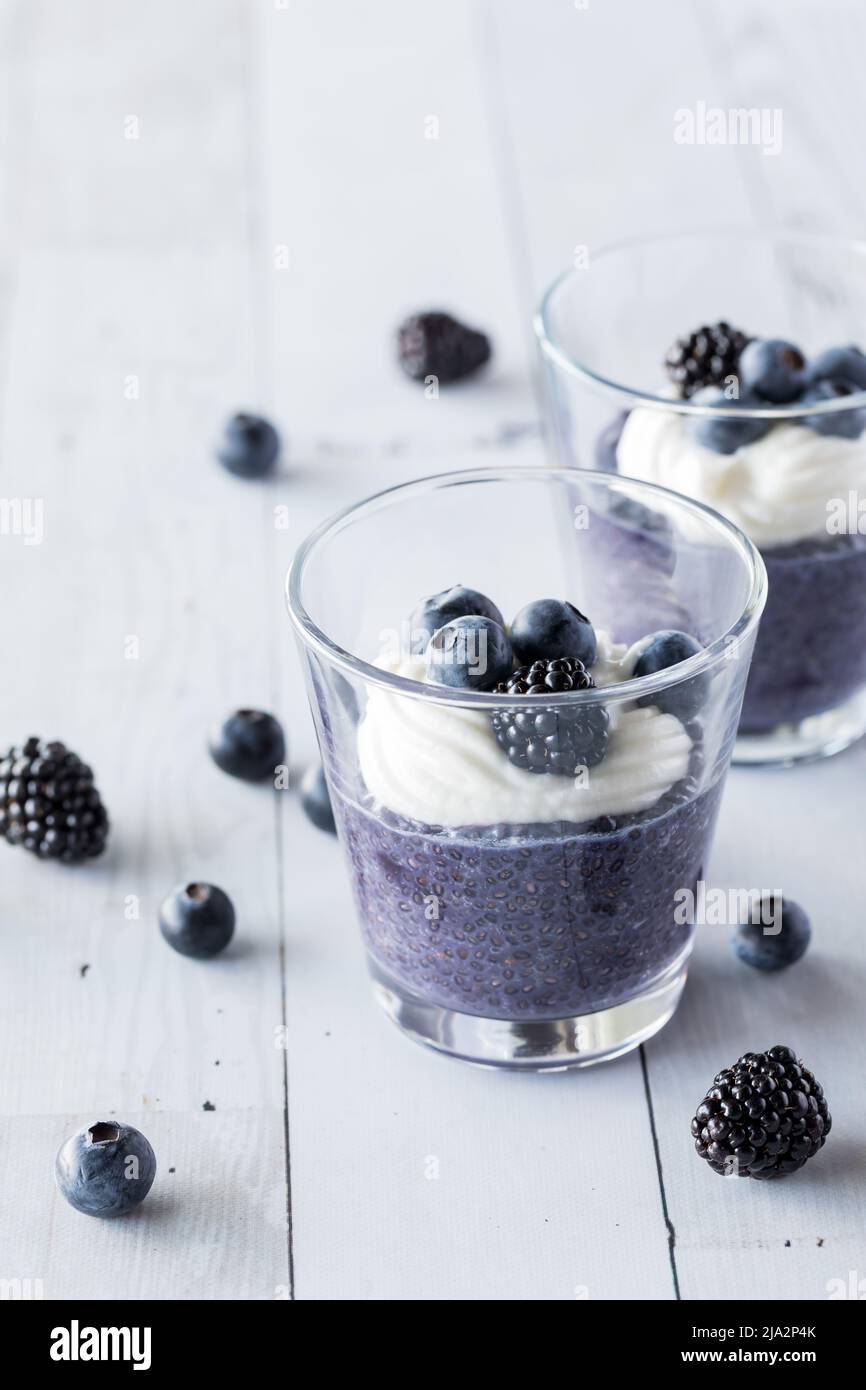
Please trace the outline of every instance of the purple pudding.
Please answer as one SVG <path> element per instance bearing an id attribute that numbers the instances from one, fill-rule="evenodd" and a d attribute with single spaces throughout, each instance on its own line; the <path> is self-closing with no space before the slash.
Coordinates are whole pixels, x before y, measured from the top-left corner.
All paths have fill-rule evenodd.
<path id="1" fill-rule="evenodd" d="M 691 927 L 675 919 L 675 893 L 684 888 L 695 891 L 709 849 L 721 792 L 719 782 L 697 796 L 686 787 L 667 794 L 651 812 L 619 818 L 607 817 L 591 824 L 495 828 L 449 832 L 425 828 L 338 798 L 335 804 L 338 824 L 352 863 L 354 890 L 368 953 L 384 981 L 444 1008 L 495 1018 L 537 1020 L 584 1015 L 622 1003 L 645 990 L 681 962 L 689 949 Z"/>
<path id="2" fill-rule="evenodd" d="M 764 733 L 780 723 L 795 723 L 839 706 L 866 686 L 866 537 L 845 535 L 824 540 L 804 541 L 783 547 L 761 548 L 768 575 L 768 595 L 746 688 L 740 727 L 743 733 Z"/>

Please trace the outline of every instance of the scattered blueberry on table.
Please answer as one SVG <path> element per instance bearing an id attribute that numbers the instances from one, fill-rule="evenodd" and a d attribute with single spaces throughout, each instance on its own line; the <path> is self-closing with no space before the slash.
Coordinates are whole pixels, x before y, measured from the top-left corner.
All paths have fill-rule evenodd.
<path id="1" fill-rule="evenodd" d="M 412 379 L 423 381 L 432 375 L 442 384 L 455 382 L 475 372 L 488 361 L 491 355 L 490 341 L 486 335 L 463 324 L 448 314 L 440 311 L 429 311 L 414 315 L 403 322 L 398 331 L 398 357 L 404 370 Z"/>
<path id="2" fill-rule="evenodd" d="M 179 887 L 164 899 L 159 912 L 159 924 L 163 937 L 173 949 L 190 958 L 209 959 L 223 951 L 232 938 L 235 925 L 235 911 L 229 896 L 217 886 L 204 883 L 190 883 Z"/>
<path id="3" fill-rule="evenodd" d="M 319 829 L 329 833 L 337 833 L 331 801 L 323 769 L 320 762 L 312 765 L 304 773 L 300 786 L 301 805 L 308 819 Z"/>
<path id="4" fill-rule="evenodd" d="M 774 971 L 788 967 L 801 959 L 808 948 L 811 938 L 811 926 L 808 916 L 802 907 L 791 899 L 769 895 L 762 898 L 750 915 L 750 920 L 739 924 L 732 941 L 735 953 L 740 960 L 758 970 Z"/>
<path id="5" fill-rule="evenodd" d="M 209 750 L 214 761 L 221 770 L 240 779 L 258 782 L 273 779 L 277 767 L 285 764 L 286 750 L 285 734 L 280 723 L 273 715 L 259 710 L 242 708 L 212 728 L 209 739 Z"/>
<path id="6" fill-rule="evenodd" d="M 279 456 L 281 445 L 279 434 L 275 428 L 266 418 L 242 411 L 232 416 L 226 424 L 222 438 L 217 448 L 217 458 L 224 468 L 236 476 L 248 479 L 259 479 L 269 474 L 273 469 Z"/>
<path id="7" fill-rule="evenodd" d="M 58 859 L 67 865 L 100 855 L 105 848 L 109 827 L 107 812 L 95 784 L 92 769 L 60 741 L 45 742 L 32 736 L 20 747 L 10 747 L 0 759 L 0 834 L 10 845 L 19 845 L 45 859 Z"/>
<path id="8" fill-rule="evenodd" d="M 148 1194 L 156 1174 L 156 1159 L 149 1141 L 135 1127 L 112 1121 L 95 1123 L 81 1130 L 62 1145 L 55 1160 L 55 1176 L 58 1189 L 73 1208 L 84 1214 L 100 1217 L 114 1217 L 125 1214 L 139 1205 Z"/>
<path id="9" fill-rule="evenodd" d="M 831 1118 L 822 1088 L 790 1047 L 779 1045 L 764 1053 L 745 1053 L 733 1066 L 719 1071 L 690 1124 L 697 1153 L 719 1175 L 767 1179 L 787 1176 L 801 1168 L 823 1145 L 831 1128 Z"/>

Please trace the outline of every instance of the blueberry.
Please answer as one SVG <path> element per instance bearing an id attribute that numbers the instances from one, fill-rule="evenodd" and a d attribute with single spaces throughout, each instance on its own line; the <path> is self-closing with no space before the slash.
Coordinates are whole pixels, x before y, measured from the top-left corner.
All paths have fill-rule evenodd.
<path id="1" fill-rule="evenodd" d="M 286 753 L 284 733 L 279 721 L 273 716 L 259 710 L 242 709 L 229 716 L 224 722 L 213 727 L 209 739 L 209 750 L 218 767 L 228 774 L 250 781 L 272 780 L 276 767 L 284 764 Z"/>
<path id="2" fill-rule="evenodd" d="M 337 832 L 328 788 L 321 763 L 311 764 L 304 774 L 300 785 L 301 805 L 308 819 L 319 829 L 331 833 Z"/>
<path id="3" fill-rule="evenodd" d="M 571 603 L 554 599 L 541 599 L 524 606 L 513 620 L 511 634 L 517 665 L 529 665 L 539 660 L 574 659 L 581 661 L 586 668 L 591 667 L 597 655 L 596 635 L 590 621 Z"/>
<path id="4" fill-rule="evenodd" d="M 640 654 L 633 670 L 633 677 L 638 678 L 671 668 L 695 655 L 703 649 L 693 636 L 674 630 L 663 630 L 653 634 Z M 678 718 L 684 722 L 694 718 L 702 706 L 707 695 L 708 683 L 707 675 L 700 675 L 654 694 L 640 697 L 637 703 L 641 706 L 653 706 Z"/>
<path id="5" fill-rule="evenodd" d="M 67 1140 L 59 1150 L 55 1163 L 55 1179 L 61 1194 L 78 1212 L 99 1217 L 115 1217 L 131 1211 L 143 1201 L 152 1186 L 156 1171 L 156 1159 L 150 1143 L 136 1128 L 113 1121 L 102 1121 L 86 1127 Z"/>
<path id="6" fill-rule="evenodd" d="M 741 393 L 752 394 L 767 402 L 782 404 L 795 400 L 801 392 L 805 383 L 806 361 L 800 349 L 786 340 L 768 340 L 754 339 L 743 348 L 739 361 L 738 370 Z"/>
<path id="7" fill-rule="evenodd" d="M 164 899 L 159 912 L 159 925 L 164 938 L 179 954 L 198 959 L 208 959 L 217 955 L 227 946 L 233 935 L 235 923 L 235 912 L 232 902 L 225 892 L 218 887 L 204 883 L 191 883 L 178 887 Z"/>
<path id="8" fill-rule="evenodd" d="M 754 905 L 749 921 L 740 924 L 732 940 L 733 949 L 740 960 L 754 968 L 765 971 L 773 971 L 793 965 L 806 953 L 811 937 L 811 926 L 806 912 L 793 900 L 767 895 Z"/>
<path id="9" fill-rule="evenodd" d="M 729 417 L 698 416 L 687 419 L 686 427 L 698 444 L 717 453 L 727 455 L 734 453 L 737 449 L 754 442 L 764 436 L 772 426 L 772 420 L 745 418 L 741 420 Z M 729 399 L 721 388 L 708 386 L 694 393 L 690 400 L 692 404 L 746 409 L 750 406 L 761 406 L 766 404 L 748 395 L 741 395 L 739 399 Z"/>
<path id="10" fill-rule="evenodd" d="M 221 464 L 234 475 L 249 479 L 255 479 L 263 477 L 272 471 L 280 451 L 280 437 L 274 426 L 266 418 L 246 413 L 238 413 L 229 420 L 217 449 L 217 456 Z"/>
<path id="11" fill-rule="evenodd" d="M 857 408 L 830 413 L 803 416 L 802 423 L 822 436 L 855 439 L 859 438 L 866 425 L 866 408 Z M 860 389 L 849 381 L 822 379 L 807 389 L 801 398 L 804 405 L 853 395 Z"/>
<path id="12" fill-rule="evenodd" d="M 426 656 L 426 668 L 428 679 L 433 682 L 455 688 L 488 690 L 511 674 L 513 663 L 511 643 L 503 627 L 491 618 L 473 615 L 457 618 L 436 631 L 428 644 Z"/>
<path id="13" fill-rule="evenodd" d="M 807 374 L 809 385 L 826 380 L 840 380 L 851 384 L 860 390 L 866 389 L 866 356 L 857 346 L 831 348 L 822 352 L 810 363 Z"/>
<path id="14" fill-rule="evenodd" d="M 494 603 L 481 593 L 461 585 L 456 585 L 424 600 L 416 606 L 411 619 L 410 650 L 417 655 L 425 652 L 429 641 L 435 631 L 457 618 L 472 615 L 476 615 L 491 619 L 501 627 L 505 626 L 503 616 Z"/>

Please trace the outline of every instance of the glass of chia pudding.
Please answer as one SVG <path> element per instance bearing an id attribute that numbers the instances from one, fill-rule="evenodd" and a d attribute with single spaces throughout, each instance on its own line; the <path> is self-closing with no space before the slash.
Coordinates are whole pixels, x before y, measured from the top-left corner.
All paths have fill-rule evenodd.
<path id="1" fill-rule="evenodd" d="M 768 574 L 768 597 L 748 682 L 734 762 L 787 763 L 836 753 L 866 732 L 866 354 L 866 245 L 807 235 L 745 233 L 662 236 L 587 252 L 550 288 L 534 320 L 549 389 L 551 424 L 560 461 L 570 466 L 608 470 L 666 486 L 695 498 L 732 520 L 760 549 Z"/>
<path id="2" fill-rule="evenodd" d="M 667 490 L 602 472 L 539 467 L 456 472 L 405 484 L 364 501 L 323 524 L 299 549 L 288 578 L 288 604 L 301 649 L 327 781 L 352 883 L 375 995 L 387 1014 L 413 1039 L 479 1064 L 541 1070 L 583 1065 L 619 1055 L 652 1035 L 671 1017 L 683 988 L 693 933 L 691 903 L 707 859 L 765 592 L 765 572 L 757 550 L 732 524 L 704 507 Z"/>

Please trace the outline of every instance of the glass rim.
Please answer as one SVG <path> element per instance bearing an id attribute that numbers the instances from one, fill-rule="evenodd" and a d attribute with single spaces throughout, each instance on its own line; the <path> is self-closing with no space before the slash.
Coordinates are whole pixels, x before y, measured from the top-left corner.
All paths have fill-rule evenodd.
<path id="1" fill-rule="evenodd" d="M 855 391 L 849 396 L 818 402 L 804 408 L 801 402 L 755 407 L 696 405 L 687 400 L 637 389 L 597 372 L 564 350 L 548 327 L 554 297 L 571 281 L 585 275 L 586 271 L 571 267 L 561 272 L 546 289 L 533 316 L 533 326 L 541 351 L 560 369 L 615 396 L 632 408 L 638 405 L 688 416 L 783 421 L 799 420 L 806 416 L 835 414 L 863 407 L 866 403 L 866 390 Z M 854 252 L 866 258 L 866 240 L 829 234 L 783 229 L 709 228 L 700 230 L 642 235 L 605 243 L 592 253 L 594 261 L 643 248 L 679 242 L 697 243 L 714 237 L 734 241 L 759 241 L 767 244 L 784 243 L 795 246 Z"/>
<path id="2" fill-rule="evenodd" d="M 440 486 L 461 486 L 469 483 L 526 480 L 544 478 L 574 483 L 577 477 L 593 480 L 609 490 L 613 482 L 650 498 L 656 495 L 698 517 L 737 550 L 751 577 L 746 604 L 729 628 L 700 652 L 674 667 L 591 690 L 544 695 L 545 707 L 623 703 L 673 687 L 729 660 L 734 644 L 740 645 L 759 621 L 767 597 L 767 573 L 757 546 L 734 524 L 710 508 L 666 487 L 597 470 L 534 465 L 513 465 L 448 471 L 392 485 L 338 510 L 315 527 L 298 546 L 286 577 L 286 598 L 290 619 L 300 640 L 337 669 L 368 684 L 415 699 L 469 709 L 500 709 L 515 705 L 515 699 L 536 698 L 442 686 L 391 673 L 341 647 L 322 630 L 308 612 L 301 597 L 305 567 L 318 546 L 366 514 L 374 514 L 404 497 Z"/>

